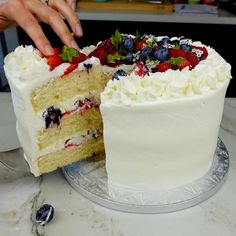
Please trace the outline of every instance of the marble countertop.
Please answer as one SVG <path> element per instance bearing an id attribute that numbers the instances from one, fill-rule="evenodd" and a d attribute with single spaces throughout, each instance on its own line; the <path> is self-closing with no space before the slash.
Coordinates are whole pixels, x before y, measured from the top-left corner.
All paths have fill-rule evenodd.
<path id="1" fill-rule="evenodd" d="M 197 205 L 187 209 L 175 212 L 163 214 L 142 214 L 126 213 L 112 210 L 96 204 L 90 201 L 79 194 L 68 184 L 60 170 L 47 174 L 42 177 L 36 178 L 27 172 L 21 171 L 23 169 L 22 152 L 18 149 L 8 152 L 0 153 L 1 160 L 4 160 L 19 171 L 11 170 L 10 170 L 0 163 L 0 236 L 56 236 L 60 235 L 73 236 L 78 235 L 95 236 L 126 236 L 167 235 L 216 236 L 232 236 L 236 235 L 236 206 L 235 202 L 236 190 L 236 104 L 236 98 L 226 98 L 223 117 L 219 136 L 226 146 L 230 155 L 230 166 L 228 175 L 226 181 L 217 193 L 207 200 Z M 9 150 L 14 147 L 7 146 L 5 141 L 8 136 L 6 132 L 7 124 L 12 125 L 12 122 L 2 121 L 3 113 L 7 113 L 10 121 L 14 120 L 14 116 L 10 97 L 8 93 L 0 93 L 0 106 L 1 110 L 0 123 L 0 151 L 3 151 L 3 144 Z M 55 212 L 53 220 L 45 226 L 40 226 L 35 223 L 35 211 L 44 203 L 48 203 L 54 206 Z M 18 147 L 18 143 L 13 128 L 9 127 L 12 133 L 13 141 L 12 146 Z"/>

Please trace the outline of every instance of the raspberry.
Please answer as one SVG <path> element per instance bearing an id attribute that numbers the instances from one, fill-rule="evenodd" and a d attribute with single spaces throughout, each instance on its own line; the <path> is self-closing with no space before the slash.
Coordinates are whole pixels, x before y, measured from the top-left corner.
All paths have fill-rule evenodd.
<path id="1" fill-rule="evenodd" d="M 205 59 L 208 55 L 207 49 L 205 47 L 197 46 L 192 46 L 192 52 L 196 53 L 198 57 L 198 58 L 203 59 Z"/>
<path id="2" fill-rule="evenodd" d="M 142 77 L 147 74 L 148 71 L 147 68 L 146 68 L 144 63 L 140 61 L 139 60 L 136 64 L 135 68 L 133 70 L 135 74 Z"/>
<path id="3" fill-rule="evenodd" d="M 196 54 L 194 53 L 188 53 L 186 58 L 190 63 L 191 67 L 194 68 L 199 62 L 199 60 Z"/>

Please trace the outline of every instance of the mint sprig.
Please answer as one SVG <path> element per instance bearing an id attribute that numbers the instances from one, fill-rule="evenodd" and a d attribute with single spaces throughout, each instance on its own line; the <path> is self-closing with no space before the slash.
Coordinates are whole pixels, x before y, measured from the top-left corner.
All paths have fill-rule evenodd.
<path id="1" fill-rule="evenodd" d="M 121 34 L 118 29 L 117 29 L 113 35 L 112 34 L 111 41 L 112 43 L 117 50 L 120 48 L 120 44 L 121 44 L 123 40 L 123 36 Z"/>
<path id="2" fill-rule="evenodd" d="M 137 29 L 136 33 L 135 38 L 137 42 L 142 40 L 145 36 L 145 34 L 143 35 L 141 35 L 138 31 Z"/>
<path id="3" fill-rule="evenodd" d="M 78 57 L 79 55 L 79 53 L 77 49 L 73 48 L 68 48 L 68 47 L 64 45 L 62 50 L 62 54 L 61 52 L 60 56 L 64 62 L 65 61 L 72 62 L 72 58 L 74 57 Z"/>

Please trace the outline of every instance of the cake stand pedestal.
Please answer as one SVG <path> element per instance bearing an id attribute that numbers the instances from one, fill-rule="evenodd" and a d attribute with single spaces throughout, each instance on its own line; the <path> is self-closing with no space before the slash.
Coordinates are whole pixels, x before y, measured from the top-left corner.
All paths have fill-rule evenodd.
<path id="1" fill-rule="evenodd" d="M 211 168 L 205 176 L 191 183 L 178 188 L 153 192 L 151 193 L 149 198 L 146 192 L 144 193 L 120 193 L 118 197 L 114 198 L 108 194 L 107 177 L 105 166 L 105 160 L 95 160 L 94 157 L 79 161 L 63 168 L 62 169 L 64 176 L 72 187 L 81 194 L 90 200 L 105 207 L 125 212 L 138 213 L 165 213 L 177 211 L 191 207 L 204 201 L 216 193 L 219 188 L 221 187 L 225 180 L 229 169 L 229 154 L 223 142 L 219 138 L 218 140 Z"/>

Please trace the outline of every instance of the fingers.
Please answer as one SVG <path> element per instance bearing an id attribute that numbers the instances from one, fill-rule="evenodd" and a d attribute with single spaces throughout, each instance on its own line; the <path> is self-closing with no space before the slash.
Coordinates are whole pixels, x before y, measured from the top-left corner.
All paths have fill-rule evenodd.
<path id="1" fill-rule="evenodd" d="M 49 2 L 51 7 L 55 8 L 58 11 L 66 18 L 69 23 L 72 30 L 75 35 L 79 37 L 82 37 L 83 33 L 81 25 L 80 20 L 77 15 L 76 12 L 71 9 L 73 7 L 75 7 L 75 1 L 73 0 L 67 0 L 67 2 L 66 2 L 63 0 L 50 0 Z"/>
<path id="2" fill-rule="evenodd" d="M 53 54 L 53 50 L 50 43 L 44 34 L 40 26 L 34 16 L 21 4 L 17 1 L 14 6 L 14 7 L 9 8 L 9 13 L 12 17 L 12 18 L 18 25 L 22 27 L 35 43 L 37 48 L 45 55 L 51 55 Z M 16 8 L 17 10 L 17 15 L 16 12 Z M 19 16 L 23 16 L 24 17 L 19 17 Z"/>
<path id="3" fill-rule="evenodd" d="M 78 49 L 80 49 L 79 48 L 74 39 L 71 33 L 62 18 L 58 11 L 57 11 L 49 6 L 44 5 L 44 4 L 39 1 L 33 1 L 32 5 L 30 0 L 29 3 L 28 7 L 31 12 L 38 17 L 44 22 L 50 25 L 56 34 L 60 37 L 64 44 L 68 46 L 68 47 L 72 47 Z M 66 4 L 67 8 L 69 8 L 68 4 L 67 6 Z M 71 9 L 70 10 L 73 12 Z"/>
<path id="4" fill-rule="evenodd" d="M 67 4 L 70 6 L 73 11 L 75 11 L 76 7 L 76 0 L 66 0 Z"/>

